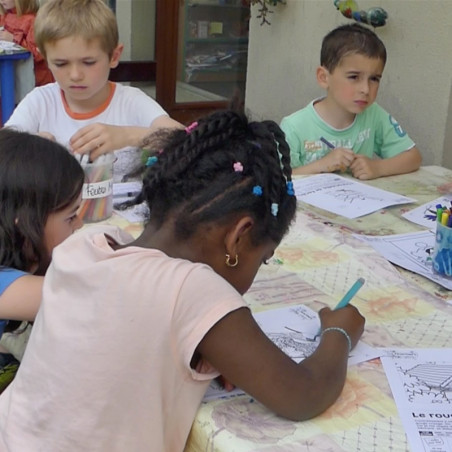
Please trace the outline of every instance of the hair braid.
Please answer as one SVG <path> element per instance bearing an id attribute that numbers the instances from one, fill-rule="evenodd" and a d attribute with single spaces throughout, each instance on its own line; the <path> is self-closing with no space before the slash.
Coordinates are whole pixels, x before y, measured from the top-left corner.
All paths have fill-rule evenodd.
<path id="1" fill-rule="evenodd" d="M 196 127 L 190 126 L 188 131 L 180 130 L 167 131 L 158 139 L 154 136 L 151 140 L 153 149 L 162 148 L 155 163 L 147 169 L 144 179 L 144 188 L 138 200 L 146 200 L 150 209 L 151 219 L 158 228 L 170 214 L 174 215 L 177 233 L 189 237 L 200 223 L 220 221 L 230 215 L 235 215 L 239 212 L 246 212 L 256 218 L 255 241 L 261 241 L 265 238 L 279 241 L 286 231 L 294 215 L 296 203 L 295 198 L 287 193 L 286 181 L 290 179 L 290 160 L 283 133 L 273 121 L 249 123 L 245 116 L 231 111 L 215 113 L 200 120 Z M 279 213 L 274 213 L 271 208 L 272 204 L 280 206 Z M 253 187 L 257 187 L 258 194 L 253 191 Z"/>

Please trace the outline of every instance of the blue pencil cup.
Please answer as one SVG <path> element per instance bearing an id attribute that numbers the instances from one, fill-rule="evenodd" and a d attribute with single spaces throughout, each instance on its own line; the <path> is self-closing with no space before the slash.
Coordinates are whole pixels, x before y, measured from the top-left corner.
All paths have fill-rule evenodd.
<path id="1" fill-rule="evenodd" d="M 433 270 L 437 273 L 445 276 L 452 277 L 452 228 L 443 225 L 439 222 L 437 222 L 436 236 L 434 253 L 433 254 Z"/>

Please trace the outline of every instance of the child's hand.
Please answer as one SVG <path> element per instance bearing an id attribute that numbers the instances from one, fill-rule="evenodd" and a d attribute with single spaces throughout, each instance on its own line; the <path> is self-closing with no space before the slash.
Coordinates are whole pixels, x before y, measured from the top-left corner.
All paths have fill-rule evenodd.
<path id="1" fill-rule="evenodd" d="M 0 40 L 12 42 L 13 40 L 13 34 L 12 34 L 4 29 L 0 31 Z"/>
<path id="2" fill-rule="evenodd" d="M 330 327 L 336 327 L 343 328 L 349 335 L 351 339 L 353 348 L 354 347 L 363 333 L 365 320 L 363 316 L 359 312 L 356 307 L 349 305 L 347 306 L 336 310 L 332 310 L 329 308 L 324 308 L 319 311 L 319 315 L 321 322 L 322 331 Z"/>
<path id="3" fill-rule="evenodd" d="M 347 148 L 340 147 L 332 150 L 322 159 L 325 164 L 325 168 L 324 172 L 330 172 L 339 171 L 344 172 L 352 163 L 354 161 L 355 155 L 353 151 Z"/>
<path id="4" fill-rule="evenodd" d="M 70 143 L 73 153 L 85 154 L 89 152 L 91 160 L 94 160 L 103 154 L 109 153 L 127 146 L 134 145 L 128 140 L 127 128 L 125 127 L 109 125 L 101 123 L 95 123 L 86 126 L 77 131 L 70 139 Z"/>
<path id="5" fill-rule="evenodd" d="M 367 180 L 374 179 L 380 177 L 379 170 L 378 172 L 379 161 L 371 159 L 369 157 L 362 155 L 356 155 L 354 160 L 352 164 L 350 165 L 350 169 L 354 177 L 361 180 Z"/>

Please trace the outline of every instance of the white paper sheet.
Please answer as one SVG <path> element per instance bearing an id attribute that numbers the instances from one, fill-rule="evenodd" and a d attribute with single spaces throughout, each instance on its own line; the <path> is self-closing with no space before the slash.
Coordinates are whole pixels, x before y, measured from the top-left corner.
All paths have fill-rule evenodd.
<path id="1" fill-rule="evenodd" d="M 331 173 L 320 174 L 294 180 L 294 189 L 297 199 L 323 209 L 351 219 L 366 215 L 388 206 L 408 203 L 417 201 L 411 198 L 383 190 Z"/>
<path id="2" fill-rule="evenodd" d="M 419 274 L 433 281 L 452 291 L 452 279 L 435 273 L 432 266 L 432 259 L 435 243 L 435 231 L 431 230 L 427 230 L 419 232 L 381 236 L 353 235 L 358 239 L 366 242 L 389 261 L 401 267 Z"/>
<path id="3" fill-rule="evenodd" d="M 115 207 L 124 202 L 133 200 L 141 191 L 142 183 L 137 181 L 131 181 L 133 182 L 117 183 L 113 184 L 113 199 L 114 211 L 132 223 L 141 223 L 147 218 L 148 210 L 147 205 L 144 203 L 132 206 L 123 210 Z"/>
<path id="4" fill-rule="evenodd" d="M 436 205 L 440 204 L 441 205 L 449 208 L 452 204 L 452 193 L 438 198 L 430 202 L 424 204 L 402 215 L 403 217 L 412 222 L 420 225 L 430 229 L 436 229 Z"/>
<path id="5" fill-rule="evenodd" d="M 413 452 L 452 452 L 452 349 L 395 349 L 393 350 L 385 350 L 381 359 L 404 427 Z"/>
<path id="6" fill-rule="evenodd" d="M 314 341 L 311 340 L 316 334 L 320 327 L 320 321 L 317 313 L 305 305 L 295 305 L 277 309 L 273 309 L 254 314 L 253 316 L 261 328 L 270 339 L 282 350 L 296 362 L 298 363 L 313 353 L 319 344 L 320 339 L 319 337 Z M 348 365 L 352 365 L 379 357 L 380 351 L 360 341 L 352 351 L 349 356 Z M 217 381 L 213 381 L 209 387 L 204 398 L 204 401 L 220 398 L 231 397 L 245 394 L 242 390 L 238 389 L 228 392 L 221 388 Z"/>

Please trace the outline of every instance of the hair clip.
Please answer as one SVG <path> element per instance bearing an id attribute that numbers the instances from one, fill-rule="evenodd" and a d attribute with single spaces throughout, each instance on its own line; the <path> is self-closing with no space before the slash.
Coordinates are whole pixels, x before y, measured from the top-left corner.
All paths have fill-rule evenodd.
<path id="1" fill-rule="evenodd" d="M 233 168 L 235 172 L 243 172 L 243 164 L 242 166 L 241 162 L 238 161 L 233 164 Z"/>
<path id="2" fill-rule="evenodd" d="M 155 164 L 158 160 L 159 159 L 155 156 L 149 156 L 147 160 L 145 166 L 148 167 L 149 167 Z"/>
<path id="3" fill-rule="evenodd" d="M 293 186 L 293 182 L 291 181 L 289 181 L 286 183 L 287 187 L 287 194 L 292 196 L 296 195 L 295 194 Z"/>
<path id="4" fill-rule="evenodd" d="M 261 196 L 263 192 L 262 189 L 262 187 L 258 185 L 257 185 L 253 187 L 253 194 L 257 196 Z"/>
<path id="5" fill-rule="evenodd" d="M 278 213 L 279 207 L 277 203 L 272 203 L 271 206 L 271 214 L 275 217 L 276 217 Z"/>
<path id="6" fill-rule="evenodd" d="M 261 144 L 259 142 L 252 140 L 247 140 L 247 142 L 251 144 L 257 148 L 260 149 L 262 148 Z"/>
<path id="7" fill-rule="evenodd" d="M 189 134 L 198 126 L 198 122 L 196 121 L 194 122 L 185 128 L 185 132 L 188 134 Z"/>

